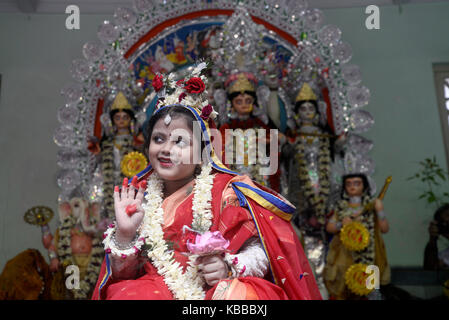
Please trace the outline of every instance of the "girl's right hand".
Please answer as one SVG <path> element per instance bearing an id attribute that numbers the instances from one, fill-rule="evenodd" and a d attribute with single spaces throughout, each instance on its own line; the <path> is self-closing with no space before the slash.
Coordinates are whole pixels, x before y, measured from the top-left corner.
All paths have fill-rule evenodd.
<path id="1" fill-rule="evenodd" d="M 132 182 L 128 189 L 128 178 L 124 178 L 121 194 L 118 186 L 115 186 L 114 191 L 114 203 L 117 226 L 116 235 L 118 243 L 128 243 L 132 241 L 136 234 L 138 228 L 142 221 L 144 216 L 144 212 L 141 205 L 143 200 L 146 187 L 146 179 L 139 186 L 137 183 L 137 177 L 135 176 L 132 181 Z M 138 193 L 135 192 L 138 187 Z"/>

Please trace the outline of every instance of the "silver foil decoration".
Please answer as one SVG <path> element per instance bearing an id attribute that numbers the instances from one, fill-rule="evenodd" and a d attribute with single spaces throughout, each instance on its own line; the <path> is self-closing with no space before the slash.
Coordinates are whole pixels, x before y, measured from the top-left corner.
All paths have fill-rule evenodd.
<path id="1" fill-rule="evenodd" d="M 348 102 L 351 106 L 355 108 L 359 108 L 364 106 L 368 104 L 370 97 L 370 93 L 369 89 L 363 86 L 361 87 L 357 86 L 355 87 L 351 87 L 348 89 L 347 96 Z"/>
<path id="2" fill-rule="evenodd" d="M 70 71 L 74 79 L 80 82 L 85 81 L 90 75 L 90 67 L 88 62 L 84 59 L 76 59 L 72 61 L 72 65 Z"/>
<path id="3" fill-rule="evenodd" d="M 53 137 L 54 141 L 58 146 L 63 147 L 69 147 L 73 145 L 75 139 L 74 134 L 72 129 L 65 126 L 59 126 L 55 131 Z"/>
<path id="4" fill-rule="evenodd" d="M 141 13 L 149 11 L 154 7 L 155 7 L 154 1 L 150 0 L 133 0 L 133 6 L 135 11 L 137 12 L 141 12 Z"/>
<path id="5" fill-rule="evenodd" d="M 342 76 L 345 81 L 350 85 L 356 85 L 360 83 L 361 81 L 361 73 L 360 68 L 356 65 L 347 65 L 349 64 L 342 66 Z"/>
<path id="6" fill-rule="evenodd" d="M 374 124 L 374 119 L 370 113 L 364 110 L 357 110 L 351 113 L 349 122 L 354 132 L 359 133 L 363 133 L 369 130 Z"/>
<path id="7" fill-rule="evenodd" d="M 322 239 L 316 237 L 308 236 L 304 236 L 304 251 L 309 261 L 313 271 L 315 278 L 317 284 L 323 299 L 327 300 L 329 297 L 324 281 L 323 273 L 326 262 L 326 246 Z"/>
<path id="8" fill-rule="evenodd" d="M 58 120 L 64 125 L 70 128 L 75 127 L 78 121 L 79 121 L 80 113 L 79 111 L 74 104 L 75 103 L 69 103 L 71 104 L 66 104 L 62 106 L 58 109 Z"/>
<path id="9" fill-rule="evenodd" d="M 114 21 L 116 25 L 124 28 L 132 26 L 137 21 L 137 17 L 135 13 L 132 9 L 124 7 L 121 7 L 117 8 L 114 14 Z"/>
<path id="10" fill-rule="evenodd" d="M 80 174 L 76 171 L 72 170 L 63 170 L 58 174 L 57 178 L 57 182 L 60 188 L 64 190 L 70 191 L 74 189 L 80 184 L 81 180 Z"/>
<path id="11" fill-rule="evenodd" d="M 332 53 L 335 60 L 339 63 L 346 63 L 350 61 L 352 57 L 352 48 L 348 43 L 344 42 L 341 42 L 332 47 Z"/>
<path id="12" fill-rule="evenodd" d="M 327 46 L 332 46 L 338 43 L 341 37 L 341 30 L 337 27 L 333 25 L 326 25 L 320 30 L 318 34 L 318 38 L 321 42 L 322 43 Z"/>
<path id="13" fill-rule="evenodd" d="M 72 83 L 65 86 L 61 91 L 61 96 L 62 94 L 65 98 L 67 102 L 78 102 L 81 98 L 82 100 L 83 89 L 82 91 L 82 86 L 79 84 Z"/>
<path id="14" fill-rule="evenodd" d="M 104 50 L 103 46 L 99 43 L 95 42 L 89 42 L 85 43 L 82 49 L 82 51 L 84 58 L 88 61 L 93 63 L 94 62 L 100 59 L 102 55 Z"/>
<path id="15" fill-rule="evenodd" d="M 108 44 L 116 40 L 117 40 L 118 36 L 119 36 L 119 32 L 116 26 L 115 26 L 108 21 L 104 21 L 104 22 L 99 28 L 97 34 L 99 38 L 104 44 Z"/>
<path id="16" fill-rule="evenodd" d="M 356 152 L 361 154 L 365 154 L 372 150 L 372 149 L 374 145 L 372 141 L 362 136 L 355 134 L 352 133 L 348 135 L 346 143 L 348 147 L 347 148 L 348 150 L 352 150 Z"/>

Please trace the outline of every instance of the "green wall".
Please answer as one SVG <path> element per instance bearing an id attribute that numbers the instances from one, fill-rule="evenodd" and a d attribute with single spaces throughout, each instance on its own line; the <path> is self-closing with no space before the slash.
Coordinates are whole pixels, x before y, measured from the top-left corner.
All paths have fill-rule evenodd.
<path id="1" fill-rule="evenodd" d="M 426 157 L 435 155 L 440 164 L 446 167 L 446 162 L 436 101 L 432 70 L 432 62 L 449 62 L 449 2 L 422 5 L 405 5 L 401 14 L 397 7 L 381 7 L 380 30 L 366 30 L 365 25 L 366 15 L 363 8 L 325 10 L 326 24 L 336 24 L 343 32 L 342 38 L 353 46 L 353 63 L 361 67 L 364 83 L 371 91 L 371 103 L 365 108 L 375 116 L 376 125 L 365 135 L 376 143 L 371 154 L 377 165 L 375 180 L 379 189 L 388 175 L 393 175 L 393 181 L 384 201 L 391 228 L 385 239 L 390 263 L 394 266 L 417 266 L 422 264 L 422 257 L 427 238 L 427 225 L 434 209 L 417 200 L 421 185 L 406 181 L 407 177 L 416 171 L 418 162 Z M 37 248 L 47 256 L 40 242 L 40 229 L 23 223 L 23 213 L 34 205 L 47 205 L 57 212 L 56 157 L 57 146 L 52 141 L 53 130 L 57 127 L 56 110 L 64 102 L 59 92 L 64 84 L 71 81 L 69 70 L 72 59 L 81 57 L 81 48 L 85 42 L 96 39 L 97 28 L 100 22 L 112 16 L 83 15 L 81 6 L 81 30 L 68 31 L 65 27 L 65 15 L 44 15 L 0 14 L 0 72 L 3 76 L 0 103 L 0 207 L 0 268 L 19 252 L 28 248 Z M 57 216 L 50 225 L 55 229 Z"/>

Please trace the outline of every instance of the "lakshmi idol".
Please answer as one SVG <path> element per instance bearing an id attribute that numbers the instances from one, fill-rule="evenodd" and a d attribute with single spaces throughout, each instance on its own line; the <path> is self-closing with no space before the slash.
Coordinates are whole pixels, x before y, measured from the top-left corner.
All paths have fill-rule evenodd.
<path id="1" fill-rule="evenodd" d="M 280 188 L 280 174 L 278 168 L 274 168 L 272 172 L 264 173 L 264 169 L 270 168 L 270 162 L 278 161 L 277 147 L 273 153 L 270 148 L 270 143 L 277 143 L 276 136 L 270 137 L 270 129 L 275 127 L 270 122 L 266 123 L 259 118 L 254 111 L 258 108 L 256 92 L 257 81 L 253 74 L 246 72 L 241 72 L 229 76 L 225 84 L 230 105 L 230 116 L 227 122 L 220 126 L 219 130 L 221 134 L 224 151 L 224 162 L 229 168 L 242 174 L 246 174 L 259 183 L 276 191 L 279 192 Z M 266 163 L 261 160 L 266 156 Z M 264 155 L 260 158 L 260 151 Z M 262 146 L 265 150 L 259 150 Z M 243 144 L 243 148 L 238 147 Z"/>

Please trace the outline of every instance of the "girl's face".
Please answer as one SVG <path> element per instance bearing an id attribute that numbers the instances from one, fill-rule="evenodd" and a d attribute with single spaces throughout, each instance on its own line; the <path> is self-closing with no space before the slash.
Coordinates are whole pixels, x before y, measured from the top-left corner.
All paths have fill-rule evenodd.
<path id="1" fill-rule="evenodd" d="M 246 94 L 240 94 L 232 100 L 232 105 L 233 107 L 239 115 L 245 115 L 250 114 L 253 109 L 254 99 L 251 95 L 244 93 Z"/>
<path id="2" fill-rule="evenodd" d="M 199 154 L 200 145 L 193 137 L 193 133 L 187 124 L 184 118 L 180 117 L 171 120 L 167 126 L 162 118 L 156 122 L 151 135 L 148 153 L 150 162 L 153 168 L 163 180 L 170 181 L 177 181 L 188 180 L 193 177 L 197 163 L 194 163 L 194 153 Z"/>

